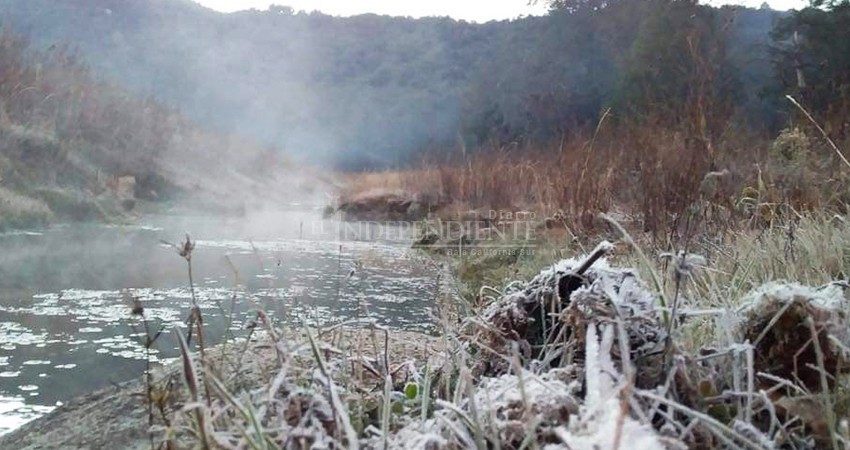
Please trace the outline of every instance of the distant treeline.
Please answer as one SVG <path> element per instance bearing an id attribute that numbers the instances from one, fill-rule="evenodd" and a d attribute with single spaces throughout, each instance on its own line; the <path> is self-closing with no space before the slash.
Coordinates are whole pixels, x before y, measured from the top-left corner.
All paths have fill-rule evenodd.
<path id="1" fill-rule="evenodd" d="M 622 123 L 640 122 L 687 128 L 696 139 L 710 139 L 732 125 L 773 132 L 784 126 L 792 110 L 783 95 L 795 94 L 836 133 L 846 133 L 850 77 L 850 17 L 848 1 L 817 4 L 798 13 L 736 7 L 713 8 L 685 0 L 552 0 L 550 15 L 483 24 L 460 22 L 445 18 L 410 19 L 368 15 L 346 18 L 300 12 L 281 6 L 232 14 L 219 14 L 186 0 L 0 0 L 0 13 L 7 22 L 45 47 L 58 42 L 75 44 L 95 69 L 136 91 L 169 102 L 202 123 L 278 145 L 294 155 L 347 168 L 391 166 L 415 162 L 420 155 L 464 147 L 472 152 L 481 143 L 554 138 L 578 128 L 592 127 L 610 107 L 609 119 Z"/>

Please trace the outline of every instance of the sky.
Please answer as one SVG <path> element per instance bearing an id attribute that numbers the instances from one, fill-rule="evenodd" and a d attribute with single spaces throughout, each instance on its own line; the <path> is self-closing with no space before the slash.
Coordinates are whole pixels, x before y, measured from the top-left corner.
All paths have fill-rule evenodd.
<path id="1" fill-rule="evenodd" d="M 545 1 L 541 0 L 530 6 L 528 0 L 278 0 L 274 1 L 264 0 L 194 0 L 217 11 L 230 12 L 254 8 L 264 10 L 272 3 L 291 6 L 296 10 L 312 11 L 317 10 L 327 14 L 345 16 L 367 13 L 373 13 L 385 15 L 421 17 L 426 16 L 448 16 L 469 21 L 480 22 L 515 18 L 522 15 L 538 15 L 546 12 Z M 788 9 L 798 7 L 804 4 L 804 0 L 766 0 L 774 9 Z M 729 0 L 725 1 L 711 0 L 712 4 L 728 3 L 756 7 L 760 6 L 763 0 Z"/>
<path id="2" fill-rule="evenodd" d="M 426 16 L 450 16 L 457 19 L 479 22 L 512 18 L 522 15 L 543 14 L 547 10 L 542 1 L 537 5 L 529 6 L 528 0 L 329 0 L 278 0 L 274 1 L 262 0 L 194 0 L 217 11 L 229 12 L 253 8 L 265 9 L 272 3 L 290 6 L 297 10 L 311 11 L 316 10 L 333 15 L 347 16 L 366 13 L 373 13 L 385 15 L 421 17 Z"/>

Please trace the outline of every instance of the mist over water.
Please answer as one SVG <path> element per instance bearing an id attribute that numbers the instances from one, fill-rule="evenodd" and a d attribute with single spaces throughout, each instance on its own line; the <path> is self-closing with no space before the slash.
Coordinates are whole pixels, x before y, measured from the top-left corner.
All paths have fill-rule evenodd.
<path id="1" fill-rule="evenodd" d="M 391 328 L 427 331 L 431 328 L 432 297 L 437 287 L 435 269 L 399 241 L 387 242 L 340 240 L 338 224 L 322 220 L 314 208 L 291 209 L 287 211 L 267 211 L 229 218 L 206 216 L 150 216 L 137 225 L 61 225 L 39 232 L 14 232 L 0 235 L 4 255 L 0 260 L 0 431 L 4 433 L 78 395 L 142 376 L 145 362 L 141 322 L 129 313 L 132 299 L 141 300 L 152 328 L 168 327 L 155 346 L 153 360 L 162 364 L 179 355 L 172 328 L 183 327 L 192 305 L 185 260 L 162 241 L 179 242 L 189 230 L 197 245 L 192 258 L 196 296 L 203 312 L 209 343 L 220 342 L 225 333 L 231 307 L 234 312 L 230 330 L 238 337 L 247 335 L 246 325 L 255 320 L 257 307 L 266 310 L 274 319 L 295 324 L 374 320 Z"/>

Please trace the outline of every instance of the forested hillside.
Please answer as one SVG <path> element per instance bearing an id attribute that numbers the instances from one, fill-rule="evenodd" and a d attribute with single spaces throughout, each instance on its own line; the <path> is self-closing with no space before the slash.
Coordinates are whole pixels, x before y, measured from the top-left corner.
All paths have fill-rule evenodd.
<path id="1" fill-rule="evenodd" d="M 470 148 L 489 140 L 546 139 L 598 120 L 603 109 L 642 101 L 658 104 L 661 95 L 686 101 L 682 94 L 691 81 L 681 61 L 690 59 L 685 37 L 699 32 L 703 50 L 723 52 L 722 67 L 703 67 L 720 75 L 711 84 L 736 103 L 723 112 L 768 128 L 783 120 L 773 105 L 776 98 L 761 94 L 779 91 L 769 53 L 771 29 L 782 14 L 768 9 L 712 8 L 662 0 L 603 2 L 553 2 L 550 16 L 480 24 L 458 22 L 447 18 L 411 19 L 368 15 L 338 18 L 281 7 L 222 15 L 186 0 L 0 0 L 0 13 L 11 27 L 30 36 L 43 49 L 60 42 L 75 45 L 96 71 L 138 93 L 153 96 L 184 111 L 198 121 L 224 131 L 241 133 L 284 148 L 292 155 L 344 167 L 375 167 L 399 165 L 417 160 L 419 151 L 455 148 L 460 141 Z M 659 48 L 673 41 L 678 47 Z"/>

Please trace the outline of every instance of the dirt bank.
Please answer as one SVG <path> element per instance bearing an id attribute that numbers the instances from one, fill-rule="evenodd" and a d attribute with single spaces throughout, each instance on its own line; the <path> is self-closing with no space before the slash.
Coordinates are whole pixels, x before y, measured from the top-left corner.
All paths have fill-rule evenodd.
<path id="1" fill-rule="evenodd" d="M 339 198 L 336 207 L 332 207 L 332 212 L 340 213 L 345 220 L 420 220 L 426 218 L 429 214 L 439 210 L 442 206 L 438 200 L 428 195 L 403 190 L 381 189 L 372 189 L 351 195 L 345 195 Z"/>

